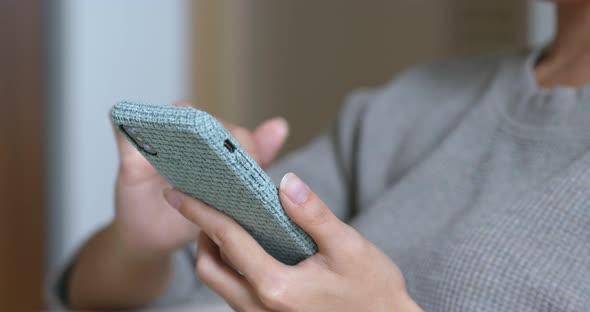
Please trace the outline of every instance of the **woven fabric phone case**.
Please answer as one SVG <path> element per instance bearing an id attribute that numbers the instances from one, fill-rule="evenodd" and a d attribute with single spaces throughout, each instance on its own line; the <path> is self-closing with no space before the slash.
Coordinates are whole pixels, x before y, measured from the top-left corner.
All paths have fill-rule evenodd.
<path id="1" fill-rule="evenodd" d="M 283 263 L 293 265 L 314 254 L 318 250 L 315 242 L 299 227 L 290 220 L 280 203 L 277 190 L 272 181 L 222 125 L 207 113 L 189 107 L 159 106 L 121 101 L 112 108 L 112 121 L 119 129 L 163 176 L 177 189 L 203 201 L 230 216 L 252 235 L 267 252 Z M 123 126 L 133 130 L 140 136 L 139 142 L 131 138 Z M 148 144 L 145 149 L 143 143 Z"/>

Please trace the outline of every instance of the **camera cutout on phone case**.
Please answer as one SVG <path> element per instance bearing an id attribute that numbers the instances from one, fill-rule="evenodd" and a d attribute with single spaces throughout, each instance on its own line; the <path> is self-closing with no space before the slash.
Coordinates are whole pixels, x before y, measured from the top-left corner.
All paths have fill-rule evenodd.
<path id="1" fill-rule="evenodd" d="M 157 156 L 157 151 L 149 144 L 148 144 L 140 134 L 138 129 L 137 128 L 129 127 L 122 125 L 121 124 L 120 128 L 125 135 L 137 146 L 143 151 L 148 154 L 155 156 Z"/>

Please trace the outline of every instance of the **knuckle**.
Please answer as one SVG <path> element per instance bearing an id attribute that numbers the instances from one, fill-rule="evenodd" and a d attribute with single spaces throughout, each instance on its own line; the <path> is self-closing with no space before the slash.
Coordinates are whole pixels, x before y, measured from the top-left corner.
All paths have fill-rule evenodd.
<path id="1" fill-rule="evenodd" d="M 258 295 L 262 303 L 266 306 L 272 309 L 277 310 L 288 310 L 289 304 L 287 296 L 289 287 L 287 280 L 283 277 L 279 277 L 277 274 L 263 282 L 258 289 Z"/>
<path id="2" fill-rule="evenodd" d="M 208 263 L 207 259 L 203 257 L 199 257 L 197 260 L 196 267 L 196 275 L 198 279 L 199 279 L 207 285 L 210 281 L 211 264 L 209 263 Z"/>
<path id="3" fill-rule="evenodd" d="M 177 209 L 180 214 L 192 222 L 199 224 L 199 216 L 195 211 L 195 207 L 192 202 L 188 202 L 187 200 L 182 200 L 180 204 Z"/>
<path id="4" fill-rule="evenodd" d="M 217 226 L 213 233 L 212 232 L 212 237 L 211 237 L 218 246 L 219 247 L 223 246 L 234 241 L 236 235 L 236 231 L 233 226 Z"/>
<path id="5" fill-rule="evenodd" d="M 370 246 L 369 242 L 365 239 L 358 233 L 352 230 L 349 230 L 349 233 L 346 234 L 346 242 L 344 249 L 346 253 L 352 256 L 359 255 L 364 255 L 368 253 Z"/>
<path id="6" fill-rule="evenodd" d="M 314 200 L 307 205 L 304 209 L 305 213 L 306 213 L 306 217 L 311 225 L 321 225 L 331 220 L 332 215 L 330 210 L 320 201 Z"/>
<path id="7" fill-rule="evenodd" d="M 185 202 L 187 201 L 181 201 L 180 206 L 177 208 L 180 213 L 184 216 L 190 216 L 191 209 L 190 208 L 188 203 Z"/>

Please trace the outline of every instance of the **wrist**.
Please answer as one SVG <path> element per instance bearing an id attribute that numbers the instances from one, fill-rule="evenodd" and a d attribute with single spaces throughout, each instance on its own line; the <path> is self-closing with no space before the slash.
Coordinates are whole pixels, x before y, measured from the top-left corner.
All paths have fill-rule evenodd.
<path id="1" fill-rule="evenodd" d="M 76 309 L 103 309 L 111 307 L 136 308 L 149 304 L 158 298 L 169 284 L 172 270 L 172 256 L 151 256 L 143 253 L 138 253 L 128 248 L 118 235 L 116 225 L 112 223 L 92 237 L 81 250 L 72 267 L 68 290 L 69 305 Z"/>
<path id="2" fill-rule="evenodd" d="M 134 244 L 132 240 L 125 234 L 127 229 L 115 220 L 105 229 L 106 234 L 116 253 L 127 262 L 134 262 L 139 264 L 144 263 L 165 263 L 170 262 L 174 251 L 162 251 L 150 248 L 143 248 L 138 244 Z"/>

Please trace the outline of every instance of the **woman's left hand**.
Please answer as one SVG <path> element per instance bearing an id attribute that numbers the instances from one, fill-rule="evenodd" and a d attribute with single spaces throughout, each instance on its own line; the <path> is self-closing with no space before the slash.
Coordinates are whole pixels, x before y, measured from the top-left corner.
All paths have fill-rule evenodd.
<path id="1" fill-rule="evenodd" d="M 351 227 L 339 220 L 314 192 L 313 193 L 295 174 L 286 174 L 280 186 L 280 199 L 288 215 L 317 242 L 319 252 L 295 266 L 285 265 L 270 256 L 244 229 L 228 216 L 191 197 L 174 190 L 166 191 L 164 195 L 171 205 L 179 210 L 181 214 L 199 226 L 202 232 L 199 237 L 196 271 L 198 277 L 210 288 L 224 298 L 231 307 L 238 311 L 421 311 L 419 307 L 408 295 L 402 273 L 388 257 Z"/>

